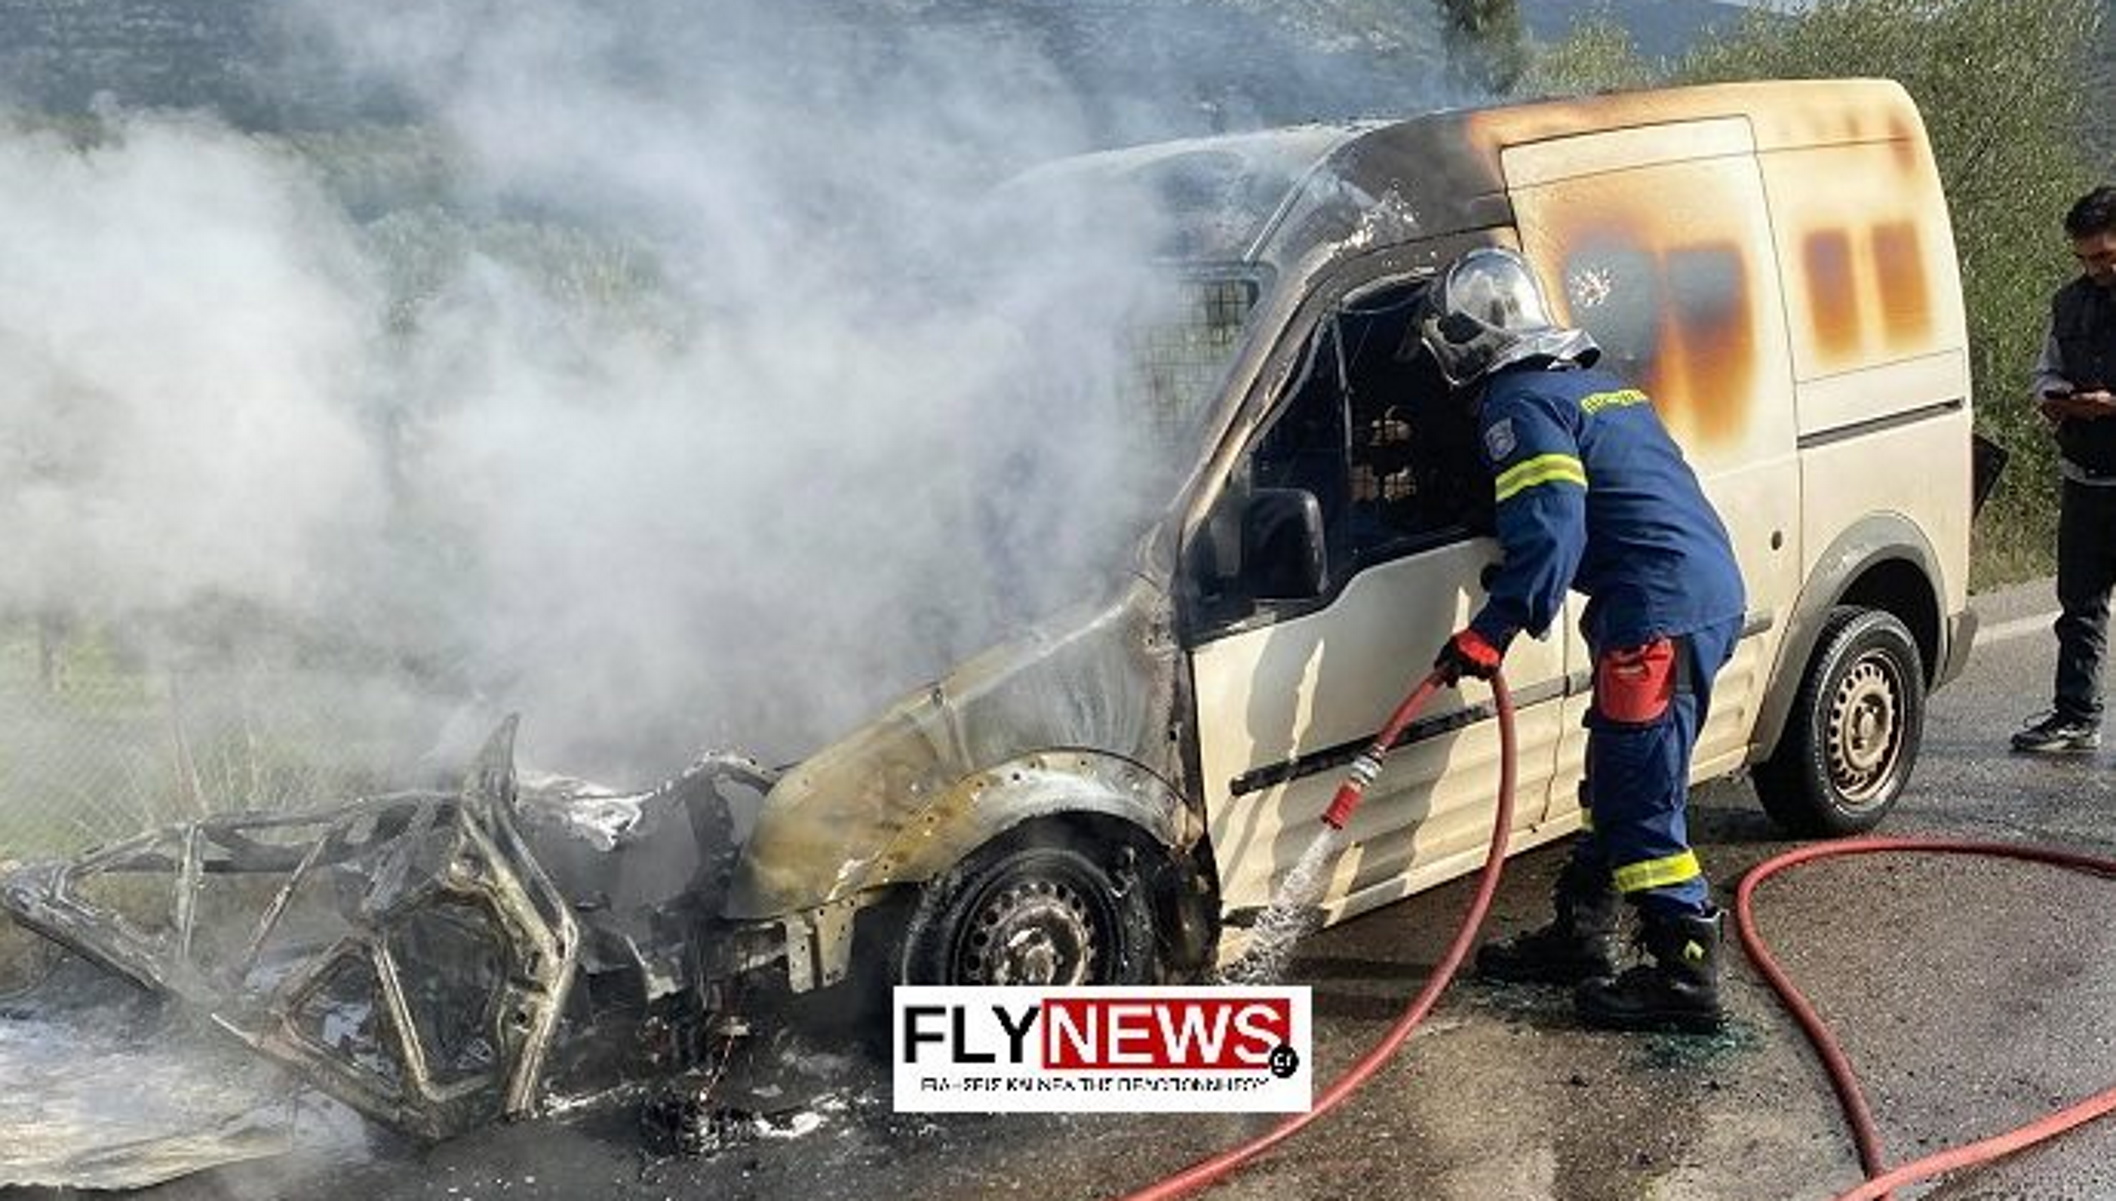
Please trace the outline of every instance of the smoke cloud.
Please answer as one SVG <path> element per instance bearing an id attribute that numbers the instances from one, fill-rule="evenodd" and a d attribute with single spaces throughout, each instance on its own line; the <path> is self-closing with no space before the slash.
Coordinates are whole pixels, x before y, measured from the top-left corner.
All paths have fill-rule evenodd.
<path id="1" fill-rule="evenodd" d="M 212 74 L 308 91 L 225 103 L 237 119 L 106 102 L 93 116 L 0 124 L 0 521 L 9 532 L 0 613 L 58 613 L 140 629 L 164 651 L 275 640 L 306 669 L 350 677 L 300 702 L 336 712 L 374 708 L 432 736 L 435 766 L 461 756 L 507 711 L 521 712 L 525 762 L 629 784 L 668 774 L 706 747 L 741 746 L 775 762 L 801 756 L 955 660 L 1109 579 L 1191 448 L 1156 444 L 1134 402 L 1124 334 L 1169 304 L 1152 204 L 1074 213 L 992 189 L 1033 162 L 1110 144 L 1248 125 L 1419 108 L 1440 74 L 1417 69 L 1429 18 L 1332 33 L 1330 6 L 1111 4 L 681 0 L 296 0 L 209 22 L 270 26 L 241 40 L 282 57 Z"/>
<path id="2" fill-rule="evenodd" d="M 346 228 L 298 163 L 204 120 L 114 118 L 108 142 L 83 150 L 49 133 L 0 136 L 0 223 L 10 250 L 0 278 L 0 379 L 0 523 L 9 531 L 8 570 L 0 575 L 0 604 L 39 609 L 92 598 L 113 608 L 156 608 L 213 590 L 240 592 L 280 606 L 315 602 L 329 567 L 315 556 L 319 538 L 365 536 L 384 502 L 372 444 L 357 422 L 355 402 L 372 361 L 374 289 Z"/>
<path id="3" fill-rule="evenodd" d="M 252 136 L 198 113 L 105 112 L 89 134 L 19 131 L 0 137 L 0 222 L 16 252 L 0 280 L 0 481 L 13 565 L 0 578 L 0 608 L 130 615 L 210 602 L 362 647 L 395 681 L 458 701 L 462 742 L 505 711 L 522 711 L 525 761 L 632 782 L 670 772 L 708 745 L 740 745 L 777 759 L 798 756 L 1032 614 L 1095 590 L 1140 514 L 1166 498 L 1143 471 L 1137 416 L 1111 407 L 1124 366 L 1119 329 L 1150 280 L 1151 216 L 1086 228 L 1061 213 L 992 213 L 990 186 L 1024 165 L 1090 145 L 1087 120 L 1041 52 L 997 25 L 900 23 L 884 36 L 823 6 L 397 2 L 289 10 L 364 87 L 392 93 L 419 115 L 415 134 L 372 135 L 416 161 L 403 188 L 348 138 Z"/>

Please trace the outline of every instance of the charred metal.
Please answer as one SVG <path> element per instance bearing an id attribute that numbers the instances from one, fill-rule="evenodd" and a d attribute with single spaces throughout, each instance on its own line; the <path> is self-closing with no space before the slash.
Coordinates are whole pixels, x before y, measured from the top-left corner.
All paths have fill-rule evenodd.
<path id="1" fill-rule="evenodd" d="M 491 739 L 459 792 L 401 792 L 314 813 L 223 816 L 160 831 L 65 862 L 17 867 L 0 883 L 0 900 L 19 924 L 147 988 L 206 1013 L 217 1026 L 373 1119 L 430 1139 L 666 1077 L 700 1061 L 711 1035 L 730 1026 L 726 986 L 730 942 L 717 918 L 736 854 L 734 811 L 771 787 L 773 774 L 738 756 L 709 756 L 658 789 L 635 795 L 596 794 L 568 781 L 524 789 L 512 769 L 512 720 Z"/>

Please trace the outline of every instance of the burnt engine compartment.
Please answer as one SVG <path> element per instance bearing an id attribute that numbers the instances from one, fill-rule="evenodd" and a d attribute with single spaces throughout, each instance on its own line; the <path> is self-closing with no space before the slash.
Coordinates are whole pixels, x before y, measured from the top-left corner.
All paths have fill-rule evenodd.
<path id="1" fill-rule="evenodd" d="M 571 907 L 580 928 L 574 987 L 567 996 L 546 1074 L 547 1094 L 555 1099 L 578 1098 L 626 1085 L 648 1083 L 706 1062 L 747 1029 L 727 928 L 720 917 L 741 843 L 742 819 L 759 805 L 777 775 L 744 756 L 716 752 L 650 792 L 631 796 L 580 794 L 568 784 L 523 792 L 516 818 L 534 855 Z"/>
<path id="2" fill-rule="evenodd" d="M 63 862 L 31 863 L 0 876 L 0 901 L 18 924 L 160 996 L 172 998 L 363 1115 L 423 1138 L 442 1138 L 494 1120 L 532 1115 L 679 1073 L 706 1057 L 714 1034 L 741 1028 L 728 1006 L 727 953 L 718 917 L 739 848 L 740 817 L 760 802 L 776 775 L 739 755 L 711 754 L 651 791 L 621 795 L 566 779 L 521 784 L 512 765 L 513 720 L 489 740 L 458 791 L 405 791 L 302 813 L 234 813 L 163 829 Z"/>

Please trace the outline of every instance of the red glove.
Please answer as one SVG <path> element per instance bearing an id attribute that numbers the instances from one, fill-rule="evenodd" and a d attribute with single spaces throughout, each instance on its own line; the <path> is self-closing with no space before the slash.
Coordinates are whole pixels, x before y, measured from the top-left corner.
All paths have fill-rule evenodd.
<path id="1" fill-rule="evenodd" d="M 1454 686 L 1465 675 L 1488 681 L 1498 672 L 1503 653 L 1474 630 L 1466 628 L 1456 633 L 1444 644 L 1434 662 L 1434 669 L 1445 685 Z"/>

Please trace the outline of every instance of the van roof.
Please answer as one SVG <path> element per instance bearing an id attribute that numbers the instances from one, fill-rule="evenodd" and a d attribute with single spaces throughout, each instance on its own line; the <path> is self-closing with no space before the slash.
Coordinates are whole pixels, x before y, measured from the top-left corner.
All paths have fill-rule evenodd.
<path id="1" fill-rule="evenodd" d="M 1142 145 L 1064 159 L 1022 177 L 1088 185 L 1117 184 L 1128 196 L 1149 195 L 1170 223 L 1162 249 L 1171 258 L 1201 262 L 1270 264 L 1282 272 L 1318 270 L 1338 254 L 1313 259 L 1314 251 L 1334 245 L 1347 254 L 1406 241 L 1511 223 L 1499 156 L 1508 147 L 1588 132 L 1733 116 L 1748 117 L 1759 151 L 1807 145 L 1921 139 L 1922 121 L 1901 85 L 1885 80 L 1755 81 L 1609 94 L 1505 106 L 1444 110 L 1403 119 L 1292 127 Z"/>

